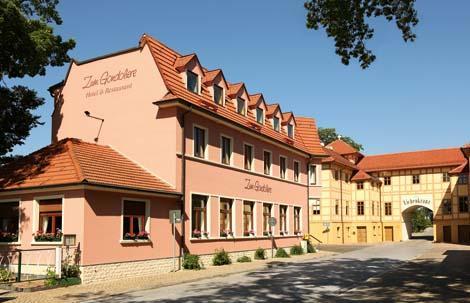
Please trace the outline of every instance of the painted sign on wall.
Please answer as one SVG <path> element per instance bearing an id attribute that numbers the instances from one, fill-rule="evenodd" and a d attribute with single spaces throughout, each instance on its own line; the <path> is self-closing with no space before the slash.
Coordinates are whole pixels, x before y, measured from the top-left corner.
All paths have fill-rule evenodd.
<path id="1" fill-rule="evenodd" d="M 126 68 L 121 70 L 111 72 L 109 71 L 105 71 L 99 75 L 88 75 L 83 78 L 83 83 L 82 90 L 87 90 L 84 97 L 88 98 L 120 91 L 132 88 L 132 82 L 126 81 L 124 80 L 131 80 L 137 76 L 137 69 L 132 69 Z"/>
<path id="2" fill-rule="evenodd" d="M 407 195 L 401 196 L 401 201 L 402 211 L 410 207 L 415 206 L 421 206 L 426 207 L 432 210 L 433 210 L 433 196 L 430 194 L 424 194 L 422 195 Z"/>
<path id="3" fill-rule="evenodd" d="M 265 184 L 262 184 L 258 181 L 252 181 L 251 179 L 247 178 L 245 180 L 245 186 L 244 188 L 248 190 L 253 190 L 259 192 L 261 192 L 272 193 L 272 189 L 269 185 Z"/>

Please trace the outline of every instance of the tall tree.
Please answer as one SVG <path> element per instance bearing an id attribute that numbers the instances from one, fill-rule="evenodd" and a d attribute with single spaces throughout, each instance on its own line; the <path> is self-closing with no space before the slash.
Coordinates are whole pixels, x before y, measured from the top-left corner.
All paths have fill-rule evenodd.
<path id="1" fill-rule="evenodd" d="M 327 145 L 336 140 L 340 138 L 341 138 L 341 140 L 347 143 L 357 150 L 362 151 L 363 150 L 363 146 L 351 138 L 347 136 L 340 136 L 337 132 L 335 128 L 325 128 L 319 127 L 318 131 L 321 142 L 322 142 L 326 145 Z"/>
<path id="2" fill-rule="evenodd" d="M 13 146 L 23 144 L 31 129 L 41 124 L 39 116 L 32 112 L 44 103 L 44 99 L 39 97 L 36 91 L 24 86 L 15 85 L 10 87 L 7 82 L 13 78 L 21 78 L 27 76 L 45 75 L 47 66 L 62 66 L 71 59 L 67 53 L 76 46 L 73 39 L 64 41 L 60 35 L 54 34 L 53 26 L 62 24 L 62 20 L 56 8 L 59 0 L 0 0 L 0 134 L 0 158 L 13 150 Z"/>
<path id="3" fill-rule="evenodd" d="M 383 17 L 389 22 L 394 21 L 397 27 L 402 33 L 403 40 L 406 42 L 415 40 L 416 36 L 412 31 L 412 27 L 416 26 L 419 22 L 415 8 L 414 9 L 415 0 L 309 0 L 304 3 L 305 10 L 307 10 L 306 23 L 307 28 L 317 30 L 321 27 L 324 28 L 328 36 L 333 38 L 335 42 L 336 54 L 340 56 L 343 64 L 348 65 L 350 61 L 351 57 L 358 59 L 363 69 L 368 68 L 376 58 L 372 51 L 366 47 L 366 41 L 372 38 L 374 34 L 374 30 L 368 22 L 374 17 Z"/>

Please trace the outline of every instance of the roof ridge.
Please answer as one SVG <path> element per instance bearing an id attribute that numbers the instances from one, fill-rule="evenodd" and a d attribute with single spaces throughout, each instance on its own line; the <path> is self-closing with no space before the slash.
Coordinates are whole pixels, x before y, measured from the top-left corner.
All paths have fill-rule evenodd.
<path id="1" fill-rule="evenodd" d="M 66 144 L 67 148 L 68 155 L 69 155 L 71 159 L 75 169 L 78 177 L 80 181 L 84 181 L 86 180 L 82 169 L 80 165 L 80 163 L 73 149 L 74 148 L 74 144 L 71 138 L 67 138 Z"/>
<path id="2" fill-rule="evenodd" d="M 427 149 L 423 149 L 411 151 L 407 151 L 390 153 L 380 154 L 370 155 L 366 155 L 365 158 L 385 156 L 392 155 L 407 154 L 423 152 L 444 151 L 442 150 L 461 150 L 461 148 L 459 147 L 449 147 L 445 148 L 441 148 Z"/>

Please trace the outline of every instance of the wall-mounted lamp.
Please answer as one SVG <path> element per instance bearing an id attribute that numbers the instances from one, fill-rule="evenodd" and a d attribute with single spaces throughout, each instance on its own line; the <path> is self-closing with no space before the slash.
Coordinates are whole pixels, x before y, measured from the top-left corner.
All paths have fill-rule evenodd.
<path id="1" fill-rule="evenodd" d="M 95 117 L 97 116 L 92 116 L 89 111 L 84 111 L 84 113 L 87 117 L 101 121 L 97 136 L 94 139 L 95 142 L 97 143 L 99 139 L 99 137 L 103 123 L 104 123 L 104 119 L 103 118 Z"/>

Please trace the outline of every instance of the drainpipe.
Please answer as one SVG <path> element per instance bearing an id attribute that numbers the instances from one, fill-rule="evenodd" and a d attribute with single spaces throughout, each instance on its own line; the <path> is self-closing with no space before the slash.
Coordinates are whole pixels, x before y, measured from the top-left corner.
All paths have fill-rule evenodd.
<path id="1" fill-rule="evenodd" d="M 343 210 L 343 192 L 342 179 L 343 171 L 344 170 L 340 169 L 339 177 L 340 185 L 340 207 L 341 223 L 342 237 L 342 241 L 343 245 L 345 243 L 344 236 L 344 227 Z"/>
<path id="2" fill-rule="evenodd" d="M 382 189 L 383 189 L 381 184 L 380 183 L 379 196 L 379 211 L 381 227 L 381 234 L 382 242 L 384 242 L 384 229 L 382 215 Z"/>
<path id="3" fill-rule="evenodd" d="M 307 228 L 308 240 L 310 236 L 310 211 L 309 206 L 310 196 L 310 189 L 309 174 L 310 162 L 313 156 L 309 155 L 309 161 L 307 161 L 307 200 L 307 215 L 308 213 L 307 220 Z M 300 172 L 299 173 L 300 175 Z"/>

